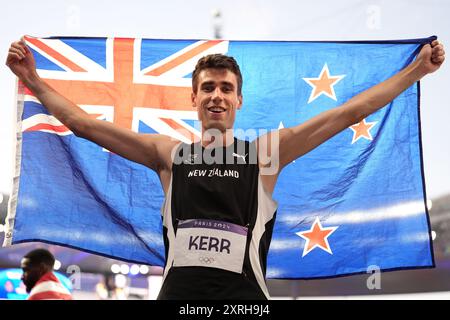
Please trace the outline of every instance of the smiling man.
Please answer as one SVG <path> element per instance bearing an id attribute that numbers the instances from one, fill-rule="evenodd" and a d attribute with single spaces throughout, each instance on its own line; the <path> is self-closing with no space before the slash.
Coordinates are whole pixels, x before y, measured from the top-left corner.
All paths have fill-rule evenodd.
<path id="1" fill-rule="evenodd" d="M 158 173 L 165 195 L 165 201 L 162 209 L 166 258 L 163 285 L 158 299 L 268 299 L 269 295 L 265 281 L 266 261 L 278 204 L 271 197 L 280 171 L 292 161 L 312 150 L 338 133 L 363 119 L 386 105 L 406 89 L 426 75 L 439 69 L 445 59 L 444 47 L 436 41 L 424 46 L 414 62 L 387 80 L 361 93 L 339 106 L 294 127 L 281 129 L 259 137 L 252 142 L 238 140 L 232 135 L 236 112 L 243 105 L 242 88 L 243 81 L 239 67 L 233 58 L 219 54 L 210 55 L 200 59 L 193 73 L 191 104 L 197 110 L 202 129 L 202 140 L 189 144 L 180 143 L 165 135 L 153 134 L 144 135 L 89 117 L 87 113 L 55 91 L 37 75 L 33 54 L 22 40 L 11 44 L 6 63 L 19 78 L 52 114 L 78 136 L 92 141 L 116 154 L 146 166 Z"/>

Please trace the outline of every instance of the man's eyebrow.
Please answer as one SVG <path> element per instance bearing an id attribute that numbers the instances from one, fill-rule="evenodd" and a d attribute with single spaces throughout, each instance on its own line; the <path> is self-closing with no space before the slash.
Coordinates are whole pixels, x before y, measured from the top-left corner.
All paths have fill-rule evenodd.
<path id="1" fill-rule="evenodd" d="M 226 81 L 222 81 L 221 80 L 220 85 L 225 85 L 229 86 L 234 87 L 234 84 L 232 82 Z M 214 81 L 206 81 L 202 83 L 201 82 L 201 86 L 211 85 L 215 83 Z"/>
<path id="2" fill-rule="evenodd" d="M 220 83 L 228 86 L 233 87 L 234 87 L 234 84 L 230 82 L 226 81 L 222 81 L 224 82 L 222 82 Z"/>
<path id="3" fill-rule="evenodd" d="M 214 82 L 212 81 L 204 81 L 206 82 L 202 82 L 201 85 L 202 86 L 214 84 Z"/>

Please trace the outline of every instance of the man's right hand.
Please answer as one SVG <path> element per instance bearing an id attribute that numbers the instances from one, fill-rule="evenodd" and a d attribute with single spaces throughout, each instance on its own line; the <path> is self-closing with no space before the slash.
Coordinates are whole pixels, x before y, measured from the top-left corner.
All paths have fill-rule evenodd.
<path id="1" fill-rule="evenodd" d="M 36 66 L 34 58 L 32 53 L 28 47 L 25 42 L 24 37 L 19 41 L 13 42 L 10 46 L 6 62 L 6 64 L 19 79 L 25 82 L 32 80 L 34 78 L 38 77 L 36 70 Z"/>
<path id="2" fill-rule="evenodd" d="M 134 162 L 145 165 L 159 174 L 164 189 L 167 193 L 170 182 L 172 164 L 171 151 L 178 145 L 179 141 L 173 139 L 168 136 L 159 134 L 139 134 L 131 130 L 117 126 L 107 121 L 95 119 L 74 103 L 56 91 L 38 76 L 36 69 L 36 63 L 32 53 L 26 44 L 24 36 L 20 41 L 11 43 L 7 58 L 6 64 L 19 79 L 31 90 L 33 94 L 47 109 L 57 119 L 76 135 L 91 141 L 117 154 Z"/>

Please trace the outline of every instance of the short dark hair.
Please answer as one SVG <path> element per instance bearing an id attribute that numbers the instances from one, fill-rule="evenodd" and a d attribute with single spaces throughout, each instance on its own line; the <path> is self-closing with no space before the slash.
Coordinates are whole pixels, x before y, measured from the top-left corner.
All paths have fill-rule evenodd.
<path id="1" fill-rule="evenodd" d="M 241 72 L 239 66 L 236 61 L 233 57 L 220 54 L 211 54 L 201 58 L 197 63 L 192 76 L 192 87 L 194 92 L 198 91 L 197 90 L 198 84 L 198 77 L 201 71 L 208 69 L 223 69 L 228 70 L 235 74 L 237 79 L 237 91 L 238 95 L 241 95 L 243 81 Z"/>
<path id="2" fill-rule="evenodd" d="M 29 259 L 30 265 L 36 265 L 40 263 L 42 263 L 49 267 L 53 269 L 54 263 L 55 263 L 55 259 L 53 255 L 48 250 L 44 249 L 36 249 L 27 253 L 27 254 L 23 257 Z"/>

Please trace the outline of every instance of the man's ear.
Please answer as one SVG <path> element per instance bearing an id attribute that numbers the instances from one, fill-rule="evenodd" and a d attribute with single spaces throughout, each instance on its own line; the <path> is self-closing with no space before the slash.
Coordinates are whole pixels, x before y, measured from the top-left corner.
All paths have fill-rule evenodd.
<path id="1" fill-rule="evenodd" d="M 244 96 L 240 95 L 239 94 L 238 99 L 237 109 L 241 109 L 243 101 L 243 97 Z"/>
<path id="2" fill-rule="evenodd" d="M 196 108 L 196 95 L 193 91 L 191 94 L 191 99 L 192 107 L 195 108 Z"/>

